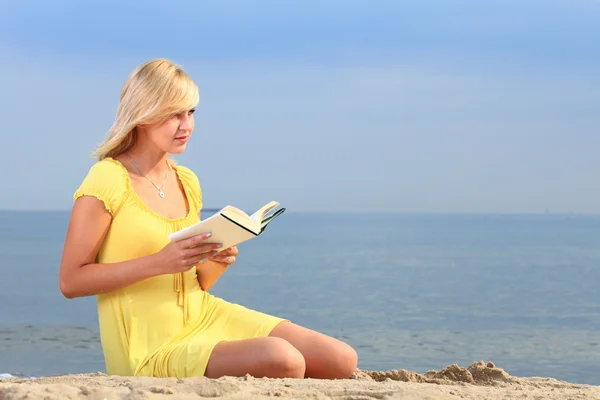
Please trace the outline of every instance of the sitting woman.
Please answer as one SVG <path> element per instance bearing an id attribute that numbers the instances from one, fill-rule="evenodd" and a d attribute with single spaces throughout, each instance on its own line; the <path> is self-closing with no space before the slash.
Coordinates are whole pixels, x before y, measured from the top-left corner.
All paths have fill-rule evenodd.
<path id="1" fill-rule="evenodd" d="M 197 176 L 189 169 L 171 161 L 168 154 L 180 154 L 185 150 L 194 128 L 194 110 L 199 98 L 197 85 L 180 67 L 162 58 L 139 65 L 127 79 L 122 89 L 115 121 L 106 139 L 95 152 L 97 160 L 76 190 L 60 267 L 59 287 L 66 298 L 96 295 L 101 339 L 108 374 L 165 377 L 207 376 L 213 378 L 228 376 L 282 377 L 336 379 L 349 378 L 357 368 L 357 354 L 350 346 L 333 338 L 297 325 L 287 320 L 230 303 L 207 292 L 236 259 L 238 249 L 233 247 L 216 254 L 217 245 L 204 243 L 211 233 L 176 242 L 168 241 L 169 234 L 200 221 L 202 194 Z"/>

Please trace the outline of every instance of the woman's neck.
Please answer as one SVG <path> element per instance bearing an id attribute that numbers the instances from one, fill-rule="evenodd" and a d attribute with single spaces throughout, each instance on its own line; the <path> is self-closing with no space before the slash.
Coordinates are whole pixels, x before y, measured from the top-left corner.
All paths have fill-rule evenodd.
<path id="1" fill-rule="evenodd" d="M 132 170 L 141 175 L 151 178 L 164 177 L 165 171 L 169 166 L 167 165 L 168 159 L 168 153 L 163 151 L 145 148 L 143 149 L 135 145 L 127 151 L 125 155 L 127 159 L 132 167 Z"/>

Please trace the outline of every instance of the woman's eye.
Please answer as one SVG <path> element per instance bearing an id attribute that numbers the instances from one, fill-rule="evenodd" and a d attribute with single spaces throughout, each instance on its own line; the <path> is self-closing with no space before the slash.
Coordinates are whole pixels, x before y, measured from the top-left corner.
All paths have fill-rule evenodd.
<path id="1" fill-rule="evenodd" d="M 192 114 L 194 114 L 195 110 L 196 109 L 191 109 L 189 112 L 190 116 Z"/>

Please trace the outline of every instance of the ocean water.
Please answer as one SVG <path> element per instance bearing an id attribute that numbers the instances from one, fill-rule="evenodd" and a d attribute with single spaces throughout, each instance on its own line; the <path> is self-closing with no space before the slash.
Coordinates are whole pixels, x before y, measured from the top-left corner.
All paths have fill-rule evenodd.
<path id="1" fill-rule="evenodd" d="M 465 366 L 476 360 L 492 361 L 512 375 L 552 377 L 577 383 L 600 384 L 600 216 L 549 215 L 494 215 L 308 214 L 288 212 L 270 225 L 264 236 L 241 245 L 239 260 L 219 281 L 211 292 L 228 300 L 283 317 L 349 342 L 359 352 L 359 368 L 382 370 L 402 368 L 418 372 L 441 368 L 454 363 Z M 105 371 L 98 331 L 95 298 L 64 299 L 58 290 L 57 274 L 68 217 L 68 212 L 0 212 L 0 373 L 29 376 L 42 376 L 70 373 Z"/>

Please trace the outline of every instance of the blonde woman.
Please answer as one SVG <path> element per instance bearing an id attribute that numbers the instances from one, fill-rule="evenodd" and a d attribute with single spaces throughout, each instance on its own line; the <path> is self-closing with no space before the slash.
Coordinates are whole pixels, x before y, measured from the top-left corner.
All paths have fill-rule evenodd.
<path id="1" fill-rule="evenodd" d="M 106 139 L 95 152 L 97 159 L 76 191 L 60 267 L 59 287 L 66 298 L 96 295 L 102 345 L 108 374 L 171 377 L 205 376 L 209 377 L 232 376 L 280 377 L 337 379 L 350 377 L 357 367 L 357 354 L 350 346 L 336 339 L 297 325 L 287 320 L 233 304 L 211 295 L 208 291 L 218 279 L 236 260 L 239 251 L 235 246 L 215 255 L 215 245 L 204 243 L 209 233 L 178 242 L 169 242 L 167 234 L 198 222 L 202 205 L 202 192 L 196 175 L 189 169 L 171 161 L 168 154 L 180 154 L 186 149 L 194 128 L 194 110 L 199 99 L 197 86 L 181 67 L 165 59 L 156 59 L 138 66 L 127 79 L 122 89 L 115 121 Z"/>

